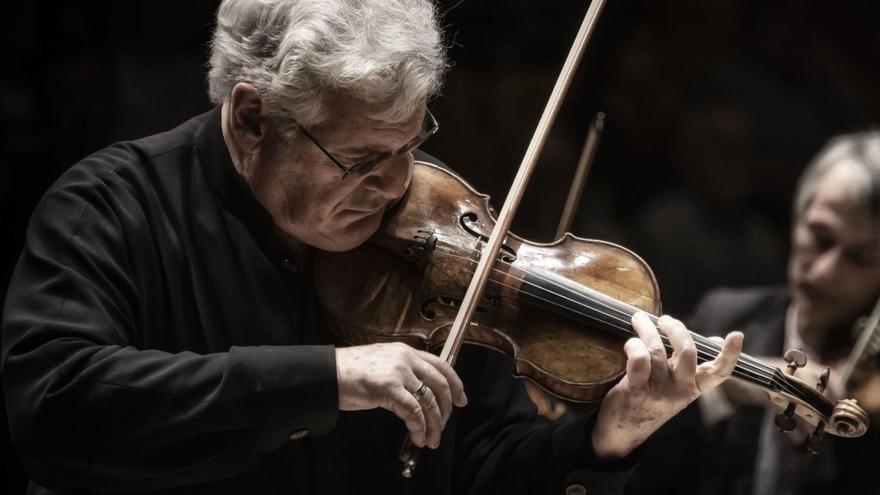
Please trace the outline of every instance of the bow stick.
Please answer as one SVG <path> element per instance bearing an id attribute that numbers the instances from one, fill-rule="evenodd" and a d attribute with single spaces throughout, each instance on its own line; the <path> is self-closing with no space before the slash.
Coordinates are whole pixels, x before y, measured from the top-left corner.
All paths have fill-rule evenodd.
<path id="1" fill-rule="evenodd" d="M 561 238 L 571 227 L 577 207 L 580 201 L 583 189 L 586 183 L 604 126 L 605 113 L 599 111 L 592 121 L 580 156 L 573 181 L 569 191 L 556 233 L 555 239 Z"/>

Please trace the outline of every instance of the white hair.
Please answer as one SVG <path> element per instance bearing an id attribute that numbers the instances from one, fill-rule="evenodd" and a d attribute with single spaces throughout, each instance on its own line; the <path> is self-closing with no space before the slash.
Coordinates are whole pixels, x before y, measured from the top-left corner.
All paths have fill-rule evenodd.
<path id="1" fill-rule="evenodd" d="M 223 0 L 217 12 L 208 79 L 210 98 L 216 103 L 224 103 L 237 82 L 252 84 L 274 114 L 294 118 L 300 125 L 309 126 L 321 123 L 328 98 L 337 92 L 381 106 L 380 118 L 390 121 L 402 121 L 409 117 L 432 96 L 439 91 L 447 65 L 445 49 L 433 2 L 429 0 Z"/>
<path id="2" fill-rule="evenodd" d="M 837 136 L 831 139 L 806 168 L 797 187 L 794 204 L 794 218 L 798 219 L 812 201 L 820 182 L 830 170 L 841 164 L 847 164 L 850 168 L 848 176 L 856 197 L 872 215 L 880 217 L 880 131 L 866 131 L 858 133 Z"/>

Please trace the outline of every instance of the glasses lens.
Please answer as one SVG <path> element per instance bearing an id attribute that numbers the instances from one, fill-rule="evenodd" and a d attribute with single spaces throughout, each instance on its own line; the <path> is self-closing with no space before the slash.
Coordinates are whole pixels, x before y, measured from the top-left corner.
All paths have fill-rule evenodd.
<path id="1" fill-rule="evenodd" d="M 356 175 L 362 175 L 368 173 L 373 170 L 376 166 L 390 158 L 396 157 L 398 155 L 390 152 L 386 152 L 364 162 L 358 163 L 349 167 L 347 174 Z"/>
<path id="2" fill-rule="evenodd" d="M 402 155 L 409 153 L 422 144 L 437 131 L 439 127 L 436 120 L 429 110 L 426 110 L 420 133 L 411 141 L 393 153 L 387 152 L 361 163 L 355 164 L 348 168 L 346 175 L 360 175 L 368 173 L 373 170 L 376 166 L 385 161 L 398 158 Z"/>

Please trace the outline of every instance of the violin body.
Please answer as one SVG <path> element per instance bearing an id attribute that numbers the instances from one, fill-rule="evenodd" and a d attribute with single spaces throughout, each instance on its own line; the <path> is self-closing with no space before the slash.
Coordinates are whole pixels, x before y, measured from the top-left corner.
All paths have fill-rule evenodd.
<path id="1" fill-rule="evenodd" d="M 494 214 L 487 195 L 480 194 L 454 173 L 432 164 L 416 162 L 409 191 L 386 218 L 380 231 L 368 242 L 352 251 L 339 253 L 321 252 L 316 260 L 316 284 L 331 331 L 351 345 L 400 341 L 420 349 L 434 350 L 443 345 L 477 263 L 482 246 L 494 226 Z M 579 321 L 539 294 L 524 298 L 524 287 L 533 285 L 526 274 L 541 270 L 593 289 L 649 313 L 660 314 L 659 292 L 656 280 L 648 265 L 633 252 L 609 242 L 581 239 L 568 234 L 551 244 L 532 243 L 509 233 L 475 316 L 463 337 L 466 343 L 484 346 L 509 355 L 515 362 L 515 375 L 525 377 L 556 396 L 576 402 L 597 402 L 622 377 L 626 365 L 622 336 L 611 334 L 590 320 Z"/>

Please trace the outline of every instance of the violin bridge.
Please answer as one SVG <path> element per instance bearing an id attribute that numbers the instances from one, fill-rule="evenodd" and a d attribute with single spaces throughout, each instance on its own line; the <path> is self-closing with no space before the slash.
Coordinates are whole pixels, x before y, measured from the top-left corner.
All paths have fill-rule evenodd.
<path id="1" fill-rule="evenodd" d="M 437 239 L 434 230 L 418 230 L 417 235 L 413 236 L 415 242 L 406 250 L 408 255 L 419 257 L 432 252 L 436 249 Z"/>

